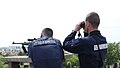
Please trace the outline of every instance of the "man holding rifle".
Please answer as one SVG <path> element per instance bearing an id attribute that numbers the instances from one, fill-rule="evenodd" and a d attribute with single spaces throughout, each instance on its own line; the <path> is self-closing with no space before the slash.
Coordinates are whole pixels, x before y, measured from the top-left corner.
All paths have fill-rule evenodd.
<path id="1" fill-rule="evenodd" d="M 62 64 L 64 60 L 64 54 L 61 43 L 58 39 L 53 38 L 53 33 L 52 29 L 48 28 L 47 28 L 43 29 L 43 30 L 41 34 L 41 38 L 38 38 L 38 39 L 31 42 L 28 47 L 28 54 L 29 56 L 32 60 L 34 67 L 35 68 L 63 68 L 63 64 Z"/>

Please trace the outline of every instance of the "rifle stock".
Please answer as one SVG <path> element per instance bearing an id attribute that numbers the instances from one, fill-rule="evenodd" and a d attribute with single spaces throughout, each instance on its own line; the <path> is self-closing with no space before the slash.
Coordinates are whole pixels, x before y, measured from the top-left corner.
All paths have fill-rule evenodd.
<path id="1" fill-rule="evenodd" d="M 12 44 L 21 44 L 22 46 L 22 48 L 25 54 L 28 55 L 28 51 L 26 49 L 24 45 L 29 45 L 30 43 L 30 42 L 18 43 L 13 42 Z"/>

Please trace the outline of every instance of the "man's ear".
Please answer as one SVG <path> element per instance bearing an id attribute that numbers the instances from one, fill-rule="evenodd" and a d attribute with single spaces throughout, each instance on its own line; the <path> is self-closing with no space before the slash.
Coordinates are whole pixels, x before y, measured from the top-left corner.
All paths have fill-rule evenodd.
<path id="1" fill-rule="evenodd" d="M 40 37 L 43 37 L 43 33 L 42 32 Z"/>
<path id="2" fill-rule="evenodd" d="M 88 28 L 89 26 L 89 22 L 87 22 L 85 26 Z"/>
<path id="3" fill-rule="evenodd" d="M 90 23 L 88 23 L 87 27 L 91 27 L 92 24 Z"/>

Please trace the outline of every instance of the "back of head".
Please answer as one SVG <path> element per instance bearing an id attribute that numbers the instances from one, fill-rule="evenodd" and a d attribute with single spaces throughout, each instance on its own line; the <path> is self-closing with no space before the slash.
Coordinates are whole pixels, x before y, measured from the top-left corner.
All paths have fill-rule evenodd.
<path id="1" fill-rule="evenodd" d="M 52 37 L 53 35 L 53 30 L 50 28 L 46 28 L 44 29 L 43 29 L 42 33 L 44 33 L 44 36 Z"/>
<path id="2" fill-rule="evenodd" d="M 86 18 L 86 22 L 87 21 L 92 24 L 92 25 L 94 28 L 98 28 L 99 24 L 100 24 L 100 20 L 99 16 L 96 12 L 92 12 L 88 14 Z"/>

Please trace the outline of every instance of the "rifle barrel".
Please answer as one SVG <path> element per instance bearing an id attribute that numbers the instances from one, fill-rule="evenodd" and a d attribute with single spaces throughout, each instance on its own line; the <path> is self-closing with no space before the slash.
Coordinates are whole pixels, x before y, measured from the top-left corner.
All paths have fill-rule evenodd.
<path id="1" fill-rule="evenodd" d="M 19 43 L 12 42 L 14 43 L 11 44 L 20 44 L 25 45 L 29 45 L 29 42 Z"/>

